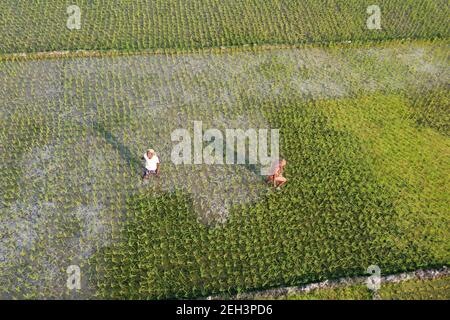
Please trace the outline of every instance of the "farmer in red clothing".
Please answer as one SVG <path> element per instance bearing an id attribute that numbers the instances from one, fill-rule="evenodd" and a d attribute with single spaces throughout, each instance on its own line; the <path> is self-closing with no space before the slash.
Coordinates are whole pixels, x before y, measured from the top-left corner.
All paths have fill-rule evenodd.
<path id="1" fill-rule="evenodd" d="M 282 175 L 287 162 L 284 158 L 282 160 L 274 162 L 273 167 L 272 165 L 271 175 L 268 176 L 268 181 L 272 183 L 274 187 L 278 190 L 280 190 L 281 186 L 282 186 L 287 183 L 287 179 Z"/>

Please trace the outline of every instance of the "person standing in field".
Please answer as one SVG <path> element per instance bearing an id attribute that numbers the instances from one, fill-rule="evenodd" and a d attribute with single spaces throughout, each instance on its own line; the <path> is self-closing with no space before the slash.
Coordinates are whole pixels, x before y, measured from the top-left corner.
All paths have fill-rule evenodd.
<path id="1" fill-rule="evenodd" d="M 142 159 L 145 160 L 145 166 L 144 166 L 142 179 L 148 179 L 151 175 L 159 177 L 160 169 L 160 162 L 159 158 L 156 154 L 156 152 L 152 149 L 148 149 L 146 153 L 143 155 Z"/>
<path id="2" fill-rule="evenodd" d="M 283 160 L 275 161 L 272 167 L 271 173 L 272 174 L 268 176 L 268 181 L 273 184 L 274 187 L 279 191 L 281 187 L 287 183 L 287 179 L 283 176 L 283 172 L 287 162 L 285 159 L 281 159 Z"/>

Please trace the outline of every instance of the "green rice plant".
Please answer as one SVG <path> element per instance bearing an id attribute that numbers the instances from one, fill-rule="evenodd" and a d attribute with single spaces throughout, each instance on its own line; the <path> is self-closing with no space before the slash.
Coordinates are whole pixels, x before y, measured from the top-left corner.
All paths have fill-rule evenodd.
<path id="1" fill-rule="evenodd" d="M 182 1 L 119 0 L 114 2 L 81 0 L 73 2 L 58 0 L 53 3 L 6 0 L 0 6 L 0 20 L 4 27 L 0 33 L 0 53 L 14 53 L 71 50 L 111 50 L 134 51 L 171 49 L 175 51 L 181 51 L 244 45 L 269 44 L 330 43 L 348 41 L 359 41 L 391 39 L 448 37 L 447 21 L 448 13 L 448 3 L 443 0 L 388 0 L 380 0 L 377 4 L 382 10 L 382 30 L 367 30 L 366 21 L 369 17 L 366 11 L 370 3 L 360 0 L 345 0 L 319 1 L 315 0 L 291 1 L 280 3 L 274 0 L 245 2 L 209 0 L 205 1 Z M 74 4 L 80 7 L 81 13 L 81 30 L 69 30 L 66 26 L 69 15 L 65 14 L 68 6 Z"/>

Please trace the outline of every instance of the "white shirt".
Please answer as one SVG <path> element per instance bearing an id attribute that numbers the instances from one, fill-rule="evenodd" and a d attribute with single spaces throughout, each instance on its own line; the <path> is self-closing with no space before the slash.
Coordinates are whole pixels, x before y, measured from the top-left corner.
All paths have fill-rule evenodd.
<path id="1" fill-rule="evenodd" d="M 148 170 L 152 171 L 156 171 L 157 167 L 157 163 L 158 165 L 160 162 L 158 156 L 154 154 L 150 160 L 145 152 L 144 156 L 145 162 L 145 168 Z"/>

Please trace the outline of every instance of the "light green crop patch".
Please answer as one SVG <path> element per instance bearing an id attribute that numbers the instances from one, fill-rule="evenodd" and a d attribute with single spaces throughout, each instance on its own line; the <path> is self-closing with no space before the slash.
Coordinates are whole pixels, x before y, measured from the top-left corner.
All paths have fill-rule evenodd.
<path id="1" fill-rule="evenodd" d="M 410 280 L 398 283 L 393 283 L 382 285 L 379 291 L 379 295 L 381 299 L 391 300 L 446 300 L 450 299 L 450 278 L 449 276 L 441 278 L 429 280 L 425 279 Z"/>
<path id="2" fill-rule="evenodd" d="M 448 243 L 450 239 L 450 229 L 439 227 L 450 223 L 448 205 L 450 198 L 448 169 L 450 165 L 450 139 L 446 136 L 433 129 L 426 127 L 418 127 L 415 120 L 410 101 L 402 96 L 379 96 L 318 103 L 317 107 L 325 113 L 335 128 L 343 132 L 350 132 L 360 139 L 364 152 L 370 156 L 370 169 L 382 185 L 396 196 L 395 205 L 398 216 L 397 224 L 401 229 L 405 236 L 395 240 L 401 246 L 409 246 L 413 243 L 429 255 L 443 258 L 443 261 L 449 261 Z"/>

